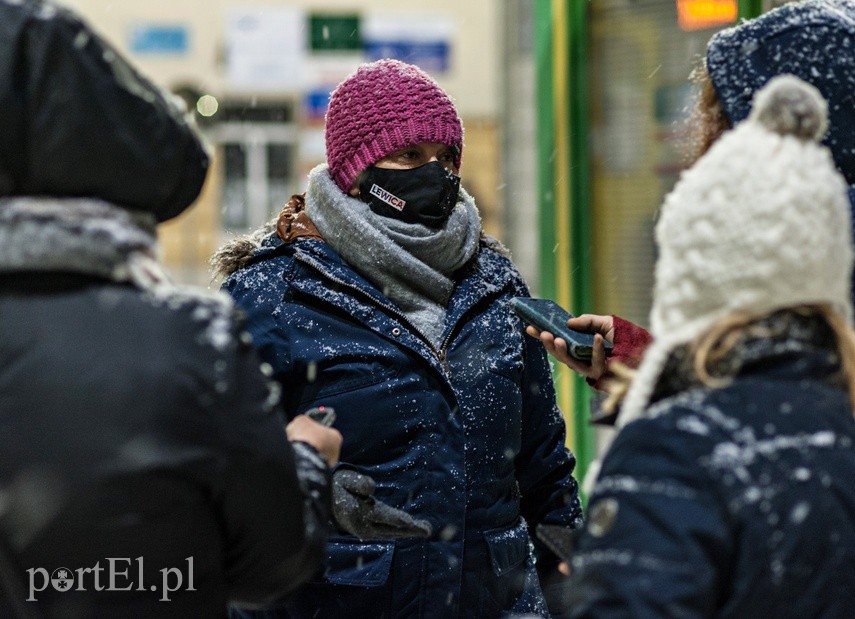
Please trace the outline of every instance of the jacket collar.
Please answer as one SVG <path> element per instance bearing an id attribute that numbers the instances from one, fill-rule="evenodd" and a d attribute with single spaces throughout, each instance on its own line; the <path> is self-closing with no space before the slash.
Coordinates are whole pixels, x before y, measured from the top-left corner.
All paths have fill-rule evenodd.
<path id="1" fill-rule="evenodd" d="M 412 327 L 404 314 L 372 284 L 353 269 L 325 242 L 312 239 L 303 239 L 292 244 L 282 244 L 278 238 L 271 238 L 262 243 L 253 260 L 266 260 L 285 253 L 317 274 L 315 278 L 295 278 L 295 269 L 287 269 L 283 275 L 293 289 L 322 300 L 326 303 L 346 310 L 353 318 L 382 335 L 389 333 L 389 317 L 406 327 L 396 338 L 397 343 L 412 349 L 423 358 L 432 359 L 436 369 L 443 373 L 435 353 L 439 351 Z M 508 259 L 497 251 L 497 242 L 484 238 L 478 253 L 457 273 L 457 283 L 447 309 L 443 342 L 449 339 L 460 327 L 472 309 L 486 298 L 497 296 L 512 284 L 514 271 Z"/>
<path id="2" fill-rule="evenodd" d="M 817 378 L 823 377 L 833 383 L 843 385 L 839 355 L 835 353 L 836 346 L 833 332 L 824 320 L 814 316 L 804 316 L 785 310 L 770 315 L 757 323 L 758 330 L 744 332 L 729 351 L 713 363 L 708 369 L 713 377 L 729 381 L 731 377 L 756 375 L 760 374 L 785 380 L 792 377 L 803 377 L 807 374 Z M 652 402 L 688 389 L 704 386 L 695 372 L 692 352 L 688 346 L 682 346 L 672 351 L 653 393 Z"/>
<path id="3" fill-rule="evenodd" d="M 156 260 L 155 220 L 151 215 L 134 213 L 102 201 L 90 199 L 61 199 L 20 197 L 0 200 L 0 273 L 45 272 L 61 272 L 98 277 L 117 282 L 131 282 L 146 288 L 169 280 Z"/>

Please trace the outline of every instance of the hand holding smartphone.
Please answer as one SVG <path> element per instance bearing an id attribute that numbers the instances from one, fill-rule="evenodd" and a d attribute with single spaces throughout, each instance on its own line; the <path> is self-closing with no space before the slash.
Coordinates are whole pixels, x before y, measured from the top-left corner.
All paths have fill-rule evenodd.
<path id="1" fill-rule="evenodd" d="M 330 427 L 334 422 L 336 418 L 335 410 L 331 407 L 327 406 L 318 406 L 306 411 L 304 414 L 313 420 L 325 426 Z"/>
<path id="2" fill-rule="evenodd" d="M 576 359 L 587 362 L 591 360 L 594 343 L 594 334 L 570 329 L 567 325 L 567 320 L 574 316 L 552 300 L 527 297 L 513 297 L 510 302 L 510 307 L 527 323 L 542 331 L 546 331 L 563 340 L 567 343 L 568 353 Z M 612 348 L 612 344 L 604 339 L 603 344 L 607 355 Z"/>
<path id="3" fill-rule="evenodd" d="M 336 465 L 339 459 L 342 442 L 342 436 L 338 430 L 330 427 L 335 419 L 335 411 L 330 406 L 318 406 L 296 416 L 285 425 L 285 433 L 289 441 L 305 443 L 314 448 L 326 462 L 328 466 L 332 467 Z"/>

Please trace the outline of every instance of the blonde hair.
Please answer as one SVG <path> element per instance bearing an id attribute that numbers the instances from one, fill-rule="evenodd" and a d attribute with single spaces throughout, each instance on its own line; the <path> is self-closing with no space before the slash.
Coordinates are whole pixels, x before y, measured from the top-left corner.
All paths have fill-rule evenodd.
<path id="1" fill-rule="evenodd" d="M 686 137 L 683 147 L 686 164 L 690 165 L 699 159 L 725 131 L 733 127 L 726 114 L 710 77 L 705 60 L 693 69 L 689 77 L 690 82 L 696 86 L 698 90 L 693 107 L 689 112 L 685 121 Z"/>
<path id="2" fill-rule="evenodd" d="M 695 374 L 702 384 L 711 388 L 720 388 L 730 383 L 733 377 L 714 374 L 710 369 L 731 351 L 738 342 L 747 336 L 757 338 L 772 337 L 780 332 L 762 321 L 769 313 L 738 312 L 719 320 L 689 344 L 689 353 Z M 855 332 L 842 315 L 827 304 L 795 306 L 784 310 L 800 316 L 822 318 L 832 331 L 841 365 L 840 374 L 848 393 L 850 401 L 855 408 Z M 603 405 L 604 410 L 613 411 L 623 400 L 637 371 L 616 361 L 609 369 L 615 376 L 605 384 L 609 395 Z"/>

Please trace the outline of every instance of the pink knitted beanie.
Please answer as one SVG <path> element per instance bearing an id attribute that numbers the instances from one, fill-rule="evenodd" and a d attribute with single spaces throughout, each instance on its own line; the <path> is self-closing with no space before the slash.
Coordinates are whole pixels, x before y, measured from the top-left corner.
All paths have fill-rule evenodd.
<path id="1" fill-rule="evenodd" d="M 425 142 L 438 143 L 456 147 L 458 152 L 455 164 L 460 167 L 463 143 L 463 127 L 452 100 L 430 76 L 418 67 L 395 60 L 386 59 L 362 65 L 332 91 L 326 118 L 326 156 L 331 176 L 341 190 L 347 193 L 361 172 L 389 154 L 406 147 Z"/>

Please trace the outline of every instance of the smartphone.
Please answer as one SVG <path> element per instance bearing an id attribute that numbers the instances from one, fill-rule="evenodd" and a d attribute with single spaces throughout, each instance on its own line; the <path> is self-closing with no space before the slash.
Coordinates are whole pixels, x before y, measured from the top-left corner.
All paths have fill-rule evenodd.
<path id="1" fill-rule="evenodd" d="M 330 427 L 334 422 L 336 418 L 335 410 L 331 407 L 327 406 L 317 406 L 303 413 L 315 421 L 325 426 Z"/>
<path id="2" fill-rule="evenodd" d="M 568 319 L 574 317 L 569 312 L 552 300 L 527 297 L 513 297 L 510 301 L 511 308 L 527 323 L 543 331 L 547 331 L 558 337 L 562 338 L 567 344 L 569 354 L 576 359 L 589 362 L 592 356 L 594 341 L 594 334 L 570 329 L 566 324 Z M 604 339 L 603 343 L 607 355 L 611 349 L 613 344 Z"/>
<path id="3" fill-rule="evenodd" d="M 560 559 L 565 562 L 569 563 L 573 552 L 573 543 L 576 533 L 566 526 L 545 524 L 538 524 L 535 528 L 535 533 L 538 539 L 542 542 Z"/>

